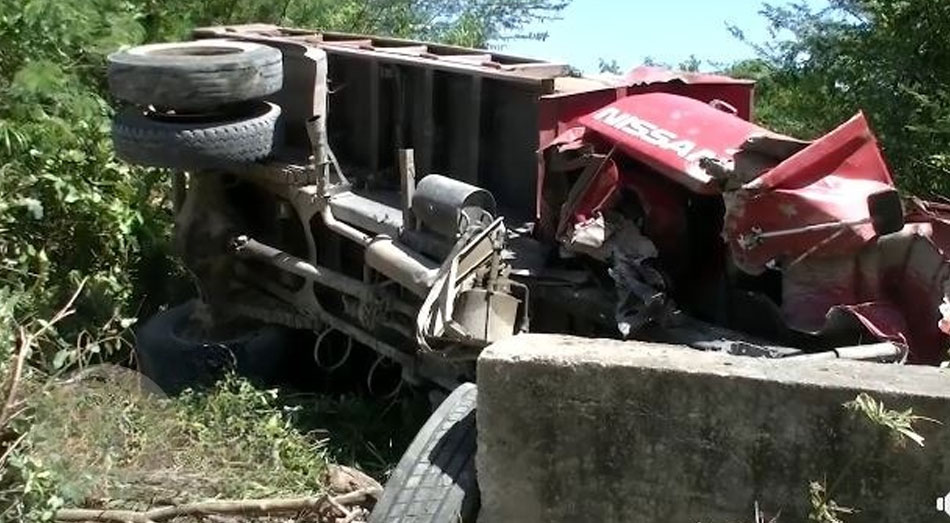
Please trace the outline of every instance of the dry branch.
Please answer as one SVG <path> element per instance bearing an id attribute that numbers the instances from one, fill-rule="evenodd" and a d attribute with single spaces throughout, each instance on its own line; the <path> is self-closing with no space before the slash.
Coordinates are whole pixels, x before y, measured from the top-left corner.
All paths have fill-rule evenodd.
<path id="1" fill-rule="evenodd" d="M 127 523 L 158 523 L 185 516 L 232 515 L 251 516 L 267 516 L 306 511 L 315 511 L 327 505 L 360 505 L 379 498 L 381 491 L 375 488 L 370 488 L 332 497 L 325 496 L 302 498 L 246 500 L 214 500 L 157 508 L 146 511 L 89 509 L 60 509 L 54 518 L 58 521 L 85 521 Z"/>
<path id="2" fill-rule="evenodd" d="M 83 279 L 64 307 L 59 310 L 53 317 L 34 332 L 29 332 L 23 327 L 19 328 L 17 344 L 17 352 L 12 374 L 4 385 L 4 402 L 0 411 L 0 431 L 4 428 L 14 416 L 14 407 L 16 403 L 17 394 L 26 358 L 35 340 L 60 321 L 73 313 L 72 307 L 84 288 L 87 279 Z"/>
<path id="3" fill-rule="evenodd" d="M 4 402 L 0 414 L 0 429 L 4 428 L 12 417 L 11 413 L 16 400 L 17 392 L 29 346 L 31 342 L 31 338 L 22 327 L 19 330 L 19 334 L 17 346 L 17 352 L 13 370 L 8 382 L 4 388 Z"/>

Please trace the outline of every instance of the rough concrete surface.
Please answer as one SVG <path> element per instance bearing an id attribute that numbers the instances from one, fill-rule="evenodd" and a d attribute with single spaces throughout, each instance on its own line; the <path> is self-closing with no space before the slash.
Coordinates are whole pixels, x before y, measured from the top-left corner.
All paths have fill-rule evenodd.
<path id="1" fill-rule="evenodd" d="M 886 522 L 949 521 L 950 517 L 936 511 L 936 498 L 950 491 L 950 427 L 918 421 L 919 432 L 926 437 L 925 448 L 912 442 L 899 446 L 887 431 L 841 406 L 864 390 L 893 410 L 913 408 L 915 413 L 950 423 L 950 375 L 942 369 L 840 361 L 814 362 L 773 361 L 705 353 L 670 346 L 546 335 L 523 335 L 496 344 L 485 351 L 478 364 L 478 472 L 483 501 L 480 523 L 586 522 L 727 523 L 753 522 L 756 501 L 768 518 L 780 513 L 779 522 L 807 522 L 810 510 L 809 483 L 824 482 L 836 503 L 860 511 L 841 518 L 848 522 Z"/>

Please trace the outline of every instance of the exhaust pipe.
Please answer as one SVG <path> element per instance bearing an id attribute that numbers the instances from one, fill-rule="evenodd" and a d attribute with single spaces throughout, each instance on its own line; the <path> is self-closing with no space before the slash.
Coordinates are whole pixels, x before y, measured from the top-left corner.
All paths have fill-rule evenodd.
<path id="1" fill-rule="evenodd" d="M 366 248 L 365 255 L 366 264 L 386 276 L 395 281 L 418 296 L 425 297 L 434 283 L 439 267 L 433 262 L 427 260 L 387 236 L 381 235 L 375 237 Z"/>
<path id="2" fill-rule="evenodd" d="M 789 359 L 812 361 L 819 361 L 837 359 L 844 359 L 858 361 L 871 361 L 891 363 L 903 361 L 905 354 L 905 350 L 896 344 L 885 342 L 882 343 L 844 347 L 840 347 L 830 351 L 793 356 Z"/>

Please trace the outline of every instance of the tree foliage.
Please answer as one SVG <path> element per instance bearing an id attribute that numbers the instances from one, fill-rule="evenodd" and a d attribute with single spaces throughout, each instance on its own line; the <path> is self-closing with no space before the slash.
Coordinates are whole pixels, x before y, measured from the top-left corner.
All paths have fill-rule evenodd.
<path id="1" fill-rule="evenodd" d="M 136 0 L 141 4 L 148 40 L 181 37 L 194 26 L 251 21 L 289 26 L 314 27 L 360 33 L 411 37 L 477 47 L 512 38 L 545 38 L 545 33 L 525 33 L 524 29 L 532 22 L 553 18 L 568 4 L 568 0 L 272 0 L 208 0 L 201 2 L 182 0 Z"/>
<path id="2" fill-rule="evenodd" d="M 773 38 L 771 42 L 755 45 L 759 59 L 737 63 L 729 73 L 757 79 L 757 119 L 776 130 L 803 137 L 813 137 L 827 131 L 859 110 L 866 112 L 882 144 L 899 184 L 906 189 L 923 194 L 950 194 L 950 92 L 946 87 L 950 82 L 950 3 L 927 0 L 832 0 L 827 8 L 815 9 L 802 2 L 789 4 L 766 4 L 760 13 L 768 20 Z M 735 35 L 745 38 L 740 29 L 733 28 Z"/>

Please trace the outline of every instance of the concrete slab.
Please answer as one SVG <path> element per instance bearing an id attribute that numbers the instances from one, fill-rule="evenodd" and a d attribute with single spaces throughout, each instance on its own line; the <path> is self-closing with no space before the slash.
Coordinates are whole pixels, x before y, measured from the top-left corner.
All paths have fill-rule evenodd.
<path id="1" fill-rule="evenodd" d="M 546 335 L 523 335 L 495 344 L 483 353 L 478 363 L 478 470 L 482 499 L 481 523 L 634 522 L 752 522 L 756 502 L 766 515 L 780 514 L 780 522 L 806 521 L 812 508 L 808 486 L 815 481 L 825 484 L 836 503 L 861 511 L 842 518 L 849 522 L 950 521 L 936 510 L 936 498 L 950 492 L 950 429 L 940 424 L 919 422 L 919 432 L 927 439 L 923 449 L 910 441 L 901 447 L 887 431 L 842 406 L 864 391 L 894 410 L 913 408 L 916 414 L 950 422 L 950 375 L 941 369 L 840 361 L 801 363 L 727 356 L 670 346 Z"/>

